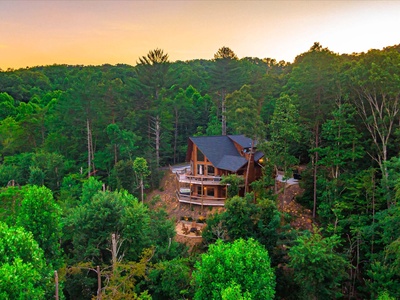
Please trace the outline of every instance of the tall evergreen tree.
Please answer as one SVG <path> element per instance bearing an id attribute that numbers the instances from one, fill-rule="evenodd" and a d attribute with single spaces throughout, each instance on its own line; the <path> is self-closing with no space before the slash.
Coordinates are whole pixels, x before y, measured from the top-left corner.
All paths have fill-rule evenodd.
<path id="1" fill-rule="evenodd" d="M 226 97 L 228 94 L 241 87 L 242 83 L 241 78 L 241 72 L 239 67 L 238 58 L 234 52 L 230 48 L 226 47 L 221 47 L 214 55 L 214 64 L 211 70 L 212 90 L 216 92 L 217 97 L 217 101 L 215 103 L 217 108 L 216 113 L 217 118 L 221 117 L 221 135 L 227 135 L 226 110 Z"/>
<path id="2" fill-rule="evenodd" d="M 306 141 L 310 143 L 309 147 L 314 148 L 318 148 L 320 144 L 321 134 L 321 127 L 327 117 L 333 109 L 335 101 L 341 97 L 340 90 L 337 85 L 338 69 L 339 68 L 337 56 L 328 49 L 322 47 L 319 43 L 315 43 L 308 52 L 302 54 L 296 57 L 295 61 L 292 66 L 292 70 L 288 79 L 287 88 L 288 93 L 296 95 L 299 103 L 299 112 L 304 120 L 303 122 L 306 126 L 308 133 L 305 137 Z M 313 177 L 313 217 L 315 218 L 316 214 L 317 200 L 317 173 L 319 157 L 318 151 L 311 154 Z"/>

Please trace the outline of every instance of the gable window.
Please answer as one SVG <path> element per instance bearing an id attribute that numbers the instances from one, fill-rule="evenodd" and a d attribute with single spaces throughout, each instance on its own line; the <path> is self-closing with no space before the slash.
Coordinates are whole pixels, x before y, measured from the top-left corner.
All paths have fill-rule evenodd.
<path id="1" fill-rule="evenodd" d="M 197 161 L 204 161 L 205 159 L 205 157 L 203 153 L 197 148 Z"/>

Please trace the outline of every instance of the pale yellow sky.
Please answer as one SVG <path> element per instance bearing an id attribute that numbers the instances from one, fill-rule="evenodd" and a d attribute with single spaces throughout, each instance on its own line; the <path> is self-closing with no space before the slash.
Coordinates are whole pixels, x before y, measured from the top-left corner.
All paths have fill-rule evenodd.
<path id="1" fill-rule="evenodd" d="M 169 54 L 171 60 L 211 59 L 219 47 L 228 46 L 241 58 L 248 56 L 263 58 L 268 57 L 292 62 L 295 56 L 307 51 L 314 42 L 319 42 L 324 46 L 337 53 L 347 53 L 367 51 L 372 48 L 378 49 L 400 43 L 400 1 L 207 1 L 203 0 L 191 1 L 110 1 L 71 1 L 49 0 L 12 1 L 0 0 L 0 69 L 28 67 L 40 65 L 67 64 L 95 65 L 124 63 L 134 65 L 140 56 L 146 55 L 149 50 L 160 48 Z"/>

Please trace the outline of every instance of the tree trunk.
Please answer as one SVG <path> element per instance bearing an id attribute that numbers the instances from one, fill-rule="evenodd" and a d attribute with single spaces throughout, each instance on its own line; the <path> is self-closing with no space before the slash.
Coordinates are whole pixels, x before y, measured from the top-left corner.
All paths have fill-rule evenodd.
<path id="1" fill-rule="evenodd" d="M 222 124 L 222 135 L 226 135 L 227 134 L 226 125 L 226 92 L 224 89 L 221 93 L 221 106 Z"/>
<path id="2" fill-rule="evenodd" d="M 390 99 L 389 100 L 386 94 L 377 95 L 370 92 L 365 88 L 361 88 L 359 95 L 359 101 L 355 103 L 357 108 L 358 113 L 362 119 L 364 124 L 371 136 L 374 143 L 378 150 L 376 155 L 370 155 L 378 164 L 382 173 L 383 182 L 383 186 L 386 191 L 387 205 L 389 208 L 390 202 L 387 168 L 385 164 L 388 158 L 387 155 L 387 146 L 389 142 L 397 116 L 399 115 L 400 109 L 400 97 L 397 95 Z"/>
<path id="3" fill-rule="evenodd" d="M 249 191 L 249 174 L 251 161 L 253 158 L 253 151 L 254 145 L 254 141 L 252 138 L 251 149 L 250 147 L 250 152 L 248 160 L 246 173 L 245 184 L 245 193 L 248 193 Z"/>
<path id="4" fill-rule="evenodd" d="M 115 143 L 114 146 L 114 165 L 116 165 L 118 161 L 117 149 L 117 145 Z"/>
<path id="5" fill-rule="evenodd" d="M 372 175 L 372 186 L 373 190 L 372 197 L 372 228 L 373 230 L 371 240 L 372 238 L 371 245 L 371 256 L 373 255 L 374 251 L 374 240 L 375 222 L 375 171 Z"/>
<path id="6" fill-rule="evenodd" d="M 316 216 L 317 196 L 317 167 L 319 158 L 318 153 L 319 152 L 314 152 L 314 155 L 312 163 L 313 163 L 313 218 L 314 220 Z M 315 130 L 315 147 L 318 148 L 319 146 L 319 126 L 317 122 Z"/>
<path id="7" fill-rule="evenodd" d="M 174 143 L 173 152 L 174 150 L 173 159 L 175 165 L 177 161 L 177 148 L 178 130 L 178 121 L 179 117 L 178 112 L 179 111 L 175 110 L 175 121 L 174 138 Z"/>
<path id="8" fill-rule="evenodd" d="M 143 177 L 141 177 L 140 180 L 141 196 L 141 200 L 143 204 L 144 196 L 144 188 Z"/>
<path id="9" fill-rule="evenodd" d="M 97 299 L 100 300 L 102 299 L 101 286 L 101 273 L 100 268 L 101 267 L 97 266 L 97 274 L 98 284 L 97 295 Z"/>
<path id="10" fill-rule="evenodd" d="M 157 116 L 156 121 L 156 154 L 156 161 L 157 167 L 159 167 L 160 155 L 159 156 L 160 142 L 160 125 L 159 116 Z"/>
<path id="11" fill-rule="evenodd" d="M 54 271 L 55 279 L 55 300 L 59 300 L 59 285 L 58 272 L 56 271 Z"/>
<path id="12" fill-rule="evenodd" d="M 159 153 L 160 149 L 160 133 L 161 135 L 160 119 L 158 115 L 155 117 L 151 117 L 150 128 L 150 134 L 151 132 L 154 136 L 155 146 L 156 164 L 158 168 L 159 165 L 160 157 Z"/>
<path id="13" fill-rule="evenodd" d="M 112 266 L 113 274 L 116 270 L 117 258 L 117 244 L 116 235 L 114 232 L 111 237 L 112 239 Z"/>
<path id="14" fill-rule="evenodd" d="M 90 179 L 91 169 L 91 137 L 90 132 L 89 119 L 87 119 L 87 139 L 88 145 L 87 143 L 88 155 L 88 176 Z"/>

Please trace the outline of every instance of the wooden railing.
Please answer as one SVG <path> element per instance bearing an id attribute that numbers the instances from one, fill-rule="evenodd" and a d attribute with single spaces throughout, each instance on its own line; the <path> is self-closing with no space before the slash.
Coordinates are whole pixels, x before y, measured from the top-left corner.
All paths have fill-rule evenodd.
<path id="1" fill-rule="evenodd" d="M 223 179 L 219 176 L 214 176 L 198 175 L 180 174 L 176 173 L 177 179 L 180 182 L 210 185 L 221 185 L 220 181 Z"/>
<path id="2" fill-rule="evenodd" d="M 221 198 L 206 196 L 200 196 L 184 194 L 177 192 L 176 193 L 176 194 L 178 201 L 182 203 L 186 203 L 198 205 L 211 206 L 224 206 L 224 205 L 226 198 Z"/>

